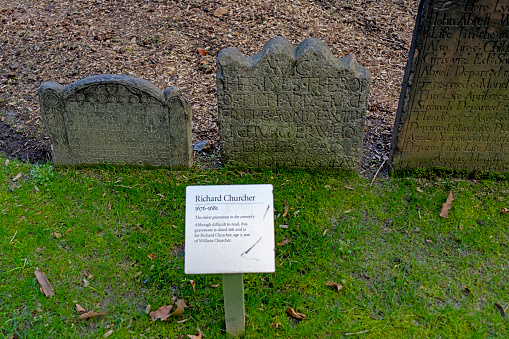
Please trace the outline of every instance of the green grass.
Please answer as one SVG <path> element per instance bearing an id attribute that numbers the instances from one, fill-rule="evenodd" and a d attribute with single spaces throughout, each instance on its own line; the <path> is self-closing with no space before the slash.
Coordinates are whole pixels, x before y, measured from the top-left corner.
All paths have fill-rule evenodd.
<path id="1" fill-rule="evenodd" d="M 382 178 L 371 187 L 369 180 L 329 173 L 280 171 L 257 172 L 189 170 L 184 171 L 126 169 L 107 167 L 96 169 L 54 169 L 49 165 L 30 165 L 0 158 L 0 338 L 98 338 L 110 330 L 114 331 L 110 338 L 176 338 L 196 333 L 197 326 L 210 338 L 224 337 L 224 314 L 220 275 L 185 275 L 182 253 L 184 244 L 185 186 L 191 185 L 270 183 L 274 185 L 276 244 L 291 237 L 293 241 L 276 248 L 276 272 L 272 274 L 245 274 L 246 338 L 436 338 L 501 338 L 509 336 L 508 316 L 502 317 L 495 303 L 509 312 L 509 214 L 501 215 L 501 208 L 509 208 L 509 182 L 446 180 L 431 181 L 412 178 Z M 149 304 L 152 310 L 171 303 L 172 295 L 184 299 L 189 306 L 182 317 L 154 323 L 144 311 Z M 33 273 L 38 266 L 45 274 L 57 294 L 51 299 L 43 295 Z M 104 317 L 81 321 L 75 309 L 76 302 L 88 310 L 108 312 Z M 448 219 L 439 218 L 439 211 L 451 190 L 455 199 Z M 308 317 L 299 322 L 285 314 L 289 306 Z M 325 285 L 328 281 L 341 283 L 343 287 L 339 292 Z M 290 207 L 288 215 L 282 218 L 285 199 Z M 197 285 L 194 293 L 190 280 Z M 91 284 L 84 287 L 85 277 Z"/>

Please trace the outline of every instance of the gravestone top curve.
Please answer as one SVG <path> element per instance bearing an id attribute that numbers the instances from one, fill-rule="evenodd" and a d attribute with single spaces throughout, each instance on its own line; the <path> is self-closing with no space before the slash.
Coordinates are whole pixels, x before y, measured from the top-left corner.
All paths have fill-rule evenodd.
<path id="1" fill-rule="evenodd" d="M 286 38 L 278 36 L 270 39 L 258 54 L 251 56 L 243 55 L 237 48 L 229 47 L 219 53 L 217 59 L 218 116 L 222 151 L 222 159 L 225 164 L 236 167 L 269 168 L 279 167 L 298 168 L 327 168 L 347 170 L 356 170 L 359 165 L 362 148 L 362 140 L 371 80 L 370 70 L 359 65 L 353 54 L 337 59 L 324 42 L 315 38 L 307 38 L 295 48 Z"/>
<path id="2" fill-rule="evenodd" d="M 44 82 L 38 91 L 42 117 L 52 143 L 53 160 L 56 165 L 67 166 L 86 166 L 104 164 L 152 167 L 185 168 L 192 166 L 191 125 L 191 113 L 190 106 L 177 88 L 171 87 L 163 91 L 149 81 L 131 76 L 104 74 L 85 78 L 66 86 L 51 82 Z"/>

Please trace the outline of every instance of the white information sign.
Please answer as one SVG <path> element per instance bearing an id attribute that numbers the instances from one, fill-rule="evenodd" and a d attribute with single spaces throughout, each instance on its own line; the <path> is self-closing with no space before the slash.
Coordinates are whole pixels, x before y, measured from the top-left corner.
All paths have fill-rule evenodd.
<path id="1" fill-rule="evenodd" d="M 260 273 L 264 272 L 271 273 L 275 271 L 275 249 L 273 203 L 273 187 L 269 184 L 261 185 L 232 185 L 210 186 L 187 186 L 186 191 L 185 253 L 185 274 Z"/>

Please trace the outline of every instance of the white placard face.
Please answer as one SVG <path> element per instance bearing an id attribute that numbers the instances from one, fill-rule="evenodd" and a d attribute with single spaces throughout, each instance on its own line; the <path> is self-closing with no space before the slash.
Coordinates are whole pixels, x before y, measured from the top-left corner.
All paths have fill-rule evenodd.
<path id="1" fill-rule="evenodd" d="M 186 191 L 185 253 L 185 274 L 234 273 L 252 273 L 275 272 L 275 250 L 273 200 L 273 187 L 269 184 L 261 185 L 187 186 Z"/>

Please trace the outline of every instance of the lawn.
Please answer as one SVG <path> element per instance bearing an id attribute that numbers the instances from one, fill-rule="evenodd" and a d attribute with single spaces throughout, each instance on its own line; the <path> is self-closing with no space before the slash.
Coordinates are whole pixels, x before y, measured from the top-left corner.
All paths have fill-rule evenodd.
<path id="1" fill-rule="evenodd" d="M 185 338 L 197 334 L 197 326 L 209 338 L 225 337 L 221 275 L 185 275 L 184 270 L 185 187 L 191 185 L 271 183 L 274 187 L 276 258 L 276 272 L 272 274 L 245 274 L 246 338 L 429 338 L 500 338 L 509 336 L 509 325 L 506 314 L 509 306 L 509 240 L 508 233 L 509 183 L 505 181 L 472 181 L 444 178 L 433 181 L 416 178 L 378 178 L 370 187 L 370 180 L 348 175 L 325 172 L 284 171 L 250 172 L 194 169 L 187 171 L 124 169 L 109 167 L 90 169 L 56 169 L 48 164 L 32 165 L 0 157 L 0 336 L 6 338 L 96 338 L 109 335 L 113 338 Z M 188 306 L 182 315 L 154 322 L 147 313 L 182 298 Z M 34 274 L 36 268 L 43 272 L 55 291 L 54 297 L 45 297 Z M 75 308 L 77 303 L 87 310 L 106 314 L 83 321 Z M 448 218 L 439 217 L 440 211 L 451 191 L 454 197 Z M 292 317 L 286 312 L 290 307 L 306 316 L 302 321 Z M 284 217 L 285 201 L 289 208 Z"/>

